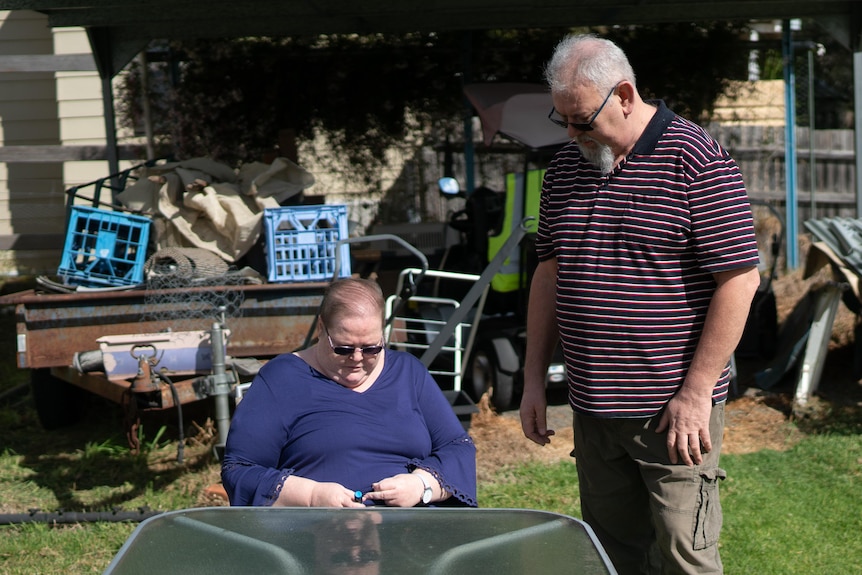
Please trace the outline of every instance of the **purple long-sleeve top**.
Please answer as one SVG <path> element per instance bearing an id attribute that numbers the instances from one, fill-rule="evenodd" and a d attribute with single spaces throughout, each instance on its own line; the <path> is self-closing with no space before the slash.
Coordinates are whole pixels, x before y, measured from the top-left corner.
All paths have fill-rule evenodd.
<path id="1" fill-rule="evenodd" d="M 355 392 L 331 380 L 291 353 L 278 356 L 262 368 L 236 409 L 227 439 L 222 469 L 222 480 L 232 505 L 266 506 L 275 503 L 287 477 L 293 475 L 323 482 L 338 482 L 350 490 L 368 492 L 373 482 L 420 467 L 431 473 L 452 496 L 444 505 L 476 506 L 476 447 L 455 414 L 449 402 L 423 365 L 411 354 L 386 349 L 384 368 L 372 386 L 362 393 Z"/>

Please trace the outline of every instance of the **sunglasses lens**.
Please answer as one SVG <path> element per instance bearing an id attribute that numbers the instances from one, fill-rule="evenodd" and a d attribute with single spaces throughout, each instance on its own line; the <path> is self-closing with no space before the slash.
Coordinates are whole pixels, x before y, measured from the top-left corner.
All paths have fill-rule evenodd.
<path id="1" fill-rule="evenodd" d="M 567 122 L 553 118 L 549 118 L 553 123 L 558 126 L 566 129 L 569 127 L 571 127 L 578 131 L 592 131 L 593 129 L 591 125 L 589 124 L 567 123 Z"/>
<path id="2" fill-rule="evenodd" d="M 334 353 L 341 356 L 351 356 L 357 348 L 346 346 L 336 346 L 332 348 Z M 367 346 L 369 347 L 358 348 L 363 355 L 378 355 L 382 350 L 384 346 Z"/>

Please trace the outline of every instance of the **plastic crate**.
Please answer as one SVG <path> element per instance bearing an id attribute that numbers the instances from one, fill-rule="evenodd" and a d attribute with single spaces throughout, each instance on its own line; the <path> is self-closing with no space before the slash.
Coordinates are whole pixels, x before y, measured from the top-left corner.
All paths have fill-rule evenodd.
<path id="1" fill-rule="evenodd" d="M 336 242 L 347 237 L 347 205 L 314 205 L 269 208 L 264 211 L 268 281 L 275 282 L 327 281 L 335 277 L 336 255 Z M 347 277 L 351 274 L 349 245 L 345 244 L 340 247 L 338 277 Z"/>
<path id="2" fill-rule="evenodd" d="M 146 217 L 87 207 L 72 206 L 61 262 L 57 273 L 68 284 L 89 287 L 124 286 L 142 284 L 147 251 L 151 220 Z"/>

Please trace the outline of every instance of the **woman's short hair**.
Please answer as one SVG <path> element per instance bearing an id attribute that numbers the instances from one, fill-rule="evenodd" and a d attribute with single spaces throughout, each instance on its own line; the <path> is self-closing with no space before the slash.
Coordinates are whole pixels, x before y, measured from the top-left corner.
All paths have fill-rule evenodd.
<path id="1" fill-rule="evenodd" d="M 360 278 L 344 278 L 332 282 L 325 291 L 321 306 L 320 317 L 325 326 L 340 318 L 359 315 L 378 314 L 382 327 L 384 319 L 385 302 L 382 290 L 378 283 L 372 280 Z"/>

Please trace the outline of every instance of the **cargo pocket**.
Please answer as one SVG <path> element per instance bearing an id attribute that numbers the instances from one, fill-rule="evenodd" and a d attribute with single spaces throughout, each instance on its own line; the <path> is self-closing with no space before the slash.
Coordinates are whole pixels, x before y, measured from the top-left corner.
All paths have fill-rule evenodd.
<path id="1" fill-rule="evenodd" d="M 726 478 L 726 472 L 722 469 L 717 468 L 709 470 L 704 470 L 701 474 L 701 481 L 694 524 L 693 543 L 694 550 L 702 550 L 717 544 L 722 525 L 722 512 L 719 499 L 718 486 L 719 481 Z"/>

